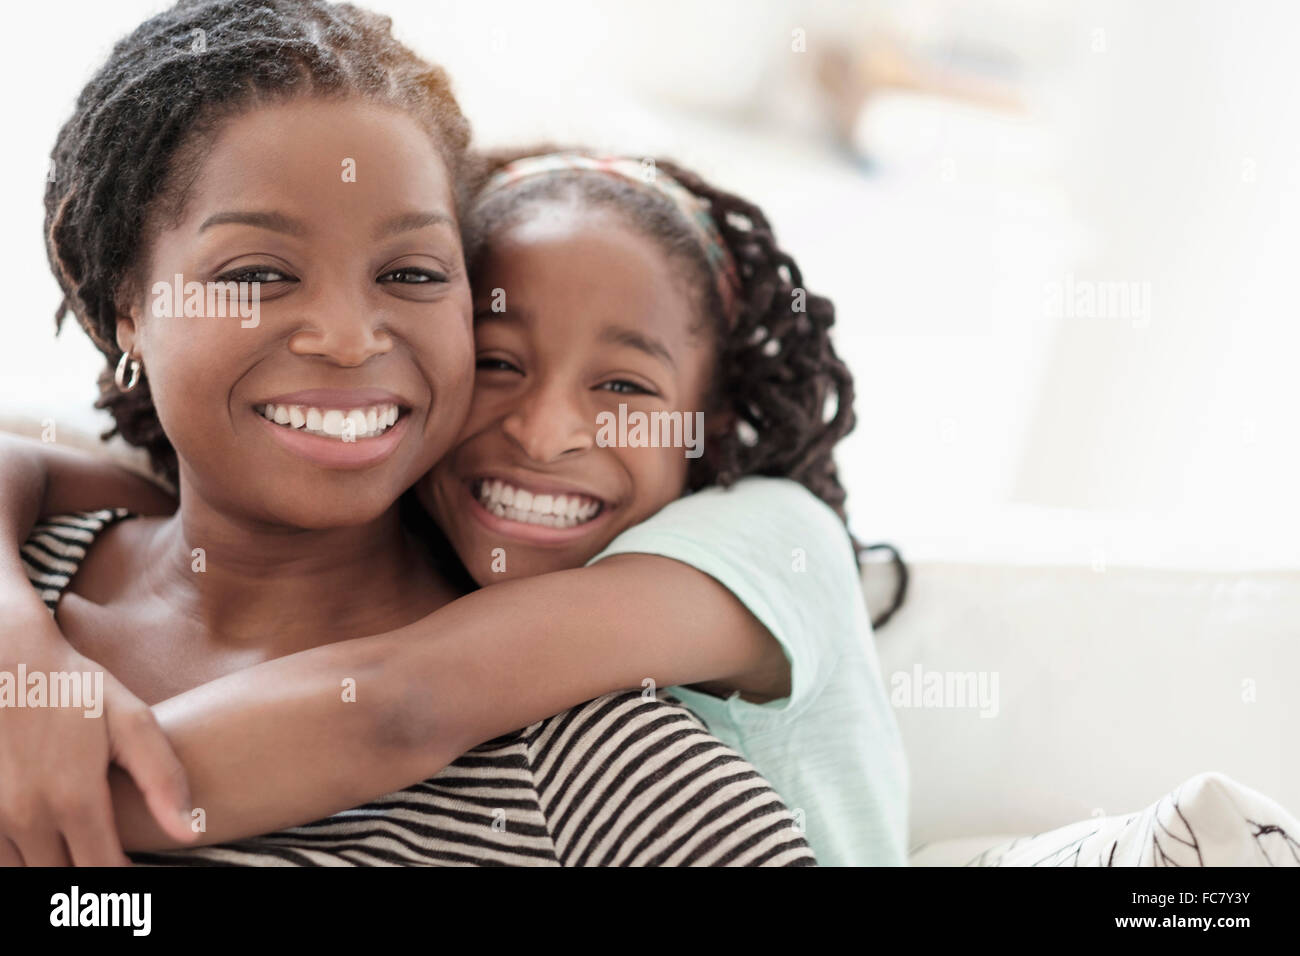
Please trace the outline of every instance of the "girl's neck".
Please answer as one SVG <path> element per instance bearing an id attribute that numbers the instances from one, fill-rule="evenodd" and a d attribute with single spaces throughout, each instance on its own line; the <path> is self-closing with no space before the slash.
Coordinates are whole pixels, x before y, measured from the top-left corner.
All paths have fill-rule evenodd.
<path id="1" fill-rule="evenodd" d="M 222 513 L 194 495 L 184 495 L 177 514 L 157 525 L 149 539 L 146 583 L 149 589 L 202 629 L 215 643 L 263 649 L 272 657 L 338 640 L 396 629 L 424 616 L 456 596 L 434 571 L 418 543 L 411 541 L 402 527 L 396 505 L 372 521 L 353 526 L 311 530 L 274 526 Z"/>

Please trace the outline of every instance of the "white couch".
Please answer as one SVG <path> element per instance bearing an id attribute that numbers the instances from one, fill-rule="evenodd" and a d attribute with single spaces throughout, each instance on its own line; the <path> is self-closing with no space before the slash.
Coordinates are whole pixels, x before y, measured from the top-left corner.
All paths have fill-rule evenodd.
<path id="1" fill-rule="evenodd" d="M 1300 772 L 1292 758 L 1300 716 L 1295 696 L 1300 668 L 1300 572 L 1212 573 L 1134 569 L 921 563 L 913 566 L 907 605 L 876 637 L 885 683 L 916 670 L 997 674 L 997 715 L 983 718 L 977 708 L 895 707 L 911 766 L 911 841 L 914 865 L 961 864 L 1009 836 L 1033 834 L 1091 817 L 1139 811 L 1197 772 L 1218 771 L 1271 797 L 1294 814 L 1300 807 Z M 883 575 L 868 574 L 868 599 L 878 607 Z"/>

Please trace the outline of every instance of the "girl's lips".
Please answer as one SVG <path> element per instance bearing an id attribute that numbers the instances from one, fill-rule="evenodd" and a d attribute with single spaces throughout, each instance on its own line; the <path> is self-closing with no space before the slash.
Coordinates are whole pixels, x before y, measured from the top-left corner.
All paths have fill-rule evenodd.
<path id="1" fill-rule="evenodd" d="M 248 410 L 286 451 L 323 467 L 344 470 L 354 470 L 374 466 L 390 456 L 402 442 L 410 415 L 403 412 L 394 425 L 376 437 L 345 441 L 336 438 L 319 436 L 271 422 L 254 409 Z"/>
<path id="2" fill-rule="evenodd" d="M 466 508 L 479 523 L 495 534 L 539 546 L 562 546 L 584 537 L 592 530 L 603 525 L 614 509 L 606 505 L 592 520 L 567 528 L 558 528 L 516 521 L 496 515 L 486 509 L 475 495 L 471 482 L 460 482 L 461 493 L 466 500 Z"/>

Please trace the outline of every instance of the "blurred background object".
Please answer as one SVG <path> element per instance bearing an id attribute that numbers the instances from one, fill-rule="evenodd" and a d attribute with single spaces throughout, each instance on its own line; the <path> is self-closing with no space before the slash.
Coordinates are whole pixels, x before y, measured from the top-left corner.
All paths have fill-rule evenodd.
<path id="1" fill-rule="evenodd" d="M 553 140 L 677 158 L 764 207 L 813 290 L 833 297 L 839 313 L 837 344 L 857 376 L 859 427 L 840 452 L 855 530 L 863 539 L 895 541 L 910 559 L 1222 568 L 1300 567 L 1300 513 L 1291 500 L 1300 478 L 1294 414 L 1300 406 L 1300 331 L 1291 278 L 1300 232 L 1300 114 L 1290 101 L 1292 48 L 1300 9 L 1279 0 L 1167 2 L 950 0 L 845 3 L 732 0 L 622 4 L 377 0 L 366 5 L 392 14 L 402 38 L 447 68 L 484 146 Z M 117 36 L 164 3 L 54 1 L 13 10 L 0 70 L 10 97 L 10 142 L 3 154 L 3 246 L 11 274 L 0 413 L 91 427 L 99 357 L 75 328 L 52 339 L 56 291 L 41 249 L 41 195 L 49 148 L 81 85 Z"/>

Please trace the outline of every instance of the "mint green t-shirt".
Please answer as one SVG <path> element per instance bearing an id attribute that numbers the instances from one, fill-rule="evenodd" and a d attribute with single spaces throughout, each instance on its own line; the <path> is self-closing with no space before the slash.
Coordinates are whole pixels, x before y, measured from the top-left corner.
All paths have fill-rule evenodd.
<path id="1" fill-rule="evenodd" d="M 716 736 L 743 754 L 767 779 L 804 824 L 806 838 L 822 865 L 906 865 L 908 773 L 898 728 L 882 680 L 851 542 L 838 515 L 801 485 L 783 478 L 747 477 L 728 489 L 707 488 L 675 501 L 644 522 L 623 532 L 588 564 L 617 553 L 647 553 L 675 559 L 710 575 L 730 590 L 779 641 L 791 665 L 791 696 L 760 704 L 745 701 L 736 693 L 725 699 L 680 686 L 671 692 L 697 713 Z"/>

